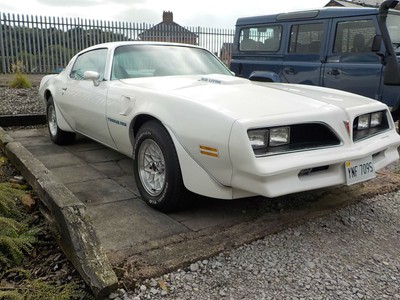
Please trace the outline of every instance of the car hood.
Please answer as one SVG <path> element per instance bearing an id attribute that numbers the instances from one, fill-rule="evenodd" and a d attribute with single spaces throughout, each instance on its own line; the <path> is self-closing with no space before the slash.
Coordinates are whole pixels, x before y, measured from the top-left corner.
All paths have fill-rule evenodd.
<path id="1" fill-rule="evenodd" d="M 375 101 L 364 97 L 336 90 L 312 86 L 278 83 L 269 83 L 253 82 L 249 80 L 232 76 L 218 75 L 209 75 L 199 76 L 180 76 L 158 77 L 135 79 L 125 79 L 122 83 L 151 90 L 157 93 L 177 97 L 216 109 L 230 115 L 236 119 L 253 117 L 259 117 L 300 112 L 301 111 L 319 110 L 326 106 L 335 106 L 343 109 L 347 109 L 356 106 L 367 105 Z"/>

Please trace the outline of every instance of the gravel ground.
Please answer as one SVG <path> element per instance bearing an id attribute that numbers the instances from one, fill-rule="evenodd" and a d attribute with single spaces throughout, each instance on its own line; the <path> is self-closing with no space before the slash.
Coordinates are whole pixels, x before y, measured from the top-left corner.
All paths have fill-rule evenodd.
<path id="1" fill-rule="evenodd" d="M 194 263 L 188 268 L 140 283 L 134 292 L 127 292 L 120 290 L 110 295 L 110 299 L 229 299 L 385 299 L 400 299 L 400 193 L 398 192 L 366 200 L 338 211 L 333 214 L 304 224 L 222 254 L 216 257 Z"/>
<path id="2" fill-rule="evenodd" d="M 38 91 L 38 87 L 33 87 L 29 89 L 13 89 L 5 87 L 0 87 L 0 115 L 34 114 L 45 114 L 45 108 L 43 103 L 39 99 Z"/>

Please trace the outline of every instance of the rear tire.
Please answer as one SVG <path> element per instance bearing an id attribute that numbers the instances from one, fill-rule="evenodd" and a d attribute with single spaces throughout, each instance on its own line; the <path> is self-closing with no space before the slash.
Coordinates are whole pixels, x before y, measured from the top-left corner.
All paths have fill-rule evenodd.
<path id="1" fill-rule="evenodd" d="M 170 212 L 177 209 L 180 205 L 186 190 L 184 186 L 177 154 L 172 140 L 167 130 L 159 122 L 153 121 L 147 121 L 139 130 L 135 139 L 133 156 L 134 174 L 138 189 L 144 201 L 150 206 L 162 212 Z"/>
<path id="2" fill-rule="evenodd" d="M 55 106 L 54 103 L 52 96 L 50 96 L 47 102 L 46 113 L 48 130 L 49 130 L 50 137 L 55 144 L 62 145 L 70 144 L 74 141 L 76 134 L 77 133 L 64 131 L 58 127 L 56 112 Z"/>

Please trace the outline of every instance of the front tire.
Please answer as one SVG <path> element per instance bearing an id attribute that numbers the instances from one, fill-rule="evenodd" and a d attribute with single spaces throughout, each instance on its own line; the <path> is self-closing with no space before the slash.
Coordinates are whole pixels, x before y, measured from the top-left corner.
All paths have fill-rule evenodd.
<path id="1" fill-rule="evenodd" d="M 167 130 L 159 122 L 153 121 L 147 121 L 139 130 L 135 139 L 133 156 L 134 174 L 138 189 L 143 199 L 147 204 L 156 209 L 163 212 L 170 212 L 177 209 L 181 203 L 185 190 L 183 183 L 179 162 L 175 148 L 171 138 Z"/>
<path id="2" fill-rule="evenodd" d="M 76 135 L 74 132 L 70 132 L 64 131 L 58 127 L 56 112 L 56 111 L 53 98 L 50 96 L 47 102 L 46 113 L 48 130 L 49 130 L 50 137 L 54 143 L 60 145 L 64 145 L 72 143 L 74 140 Z"/>

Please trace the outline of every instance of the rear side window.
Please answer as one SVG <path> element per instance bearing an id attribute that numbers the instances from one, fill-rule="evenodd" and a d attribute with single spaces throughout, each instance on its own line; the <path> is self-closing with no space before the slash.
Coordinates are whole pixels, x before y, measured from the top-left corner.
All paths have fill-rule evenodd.
<path id="1" fill-rule="evenodd" d="M 248 28 L 241 29 L 240 33 L 239 46 L 240 51 L 256 51 L 277 52 L 280 47 L 282 31 L 282 27 L 278 25 L 273 26 L 260 26 Z"/>
<path id="2" fill-rule="evenodd" d="M 314 24 L 301 24 L 293 25 L 291 28 L 290 36 L 289 53 L 299 53 L 303 54 L 312 53 L 319 53 L 321 48 L 321 42 L 323 33 L 324 25 L 323 23 L 316 23 Z"/>
<path id="3" fill-rule="evenodd" d="M 374 23 L 372 20 L 358 20 L 354 21 L 350 21 L 338 22 L 337 24 L 334 48 L 333 53 L 363 53 L 370 52 L 371 50 L 373 39 L 376 33 Z"/>

